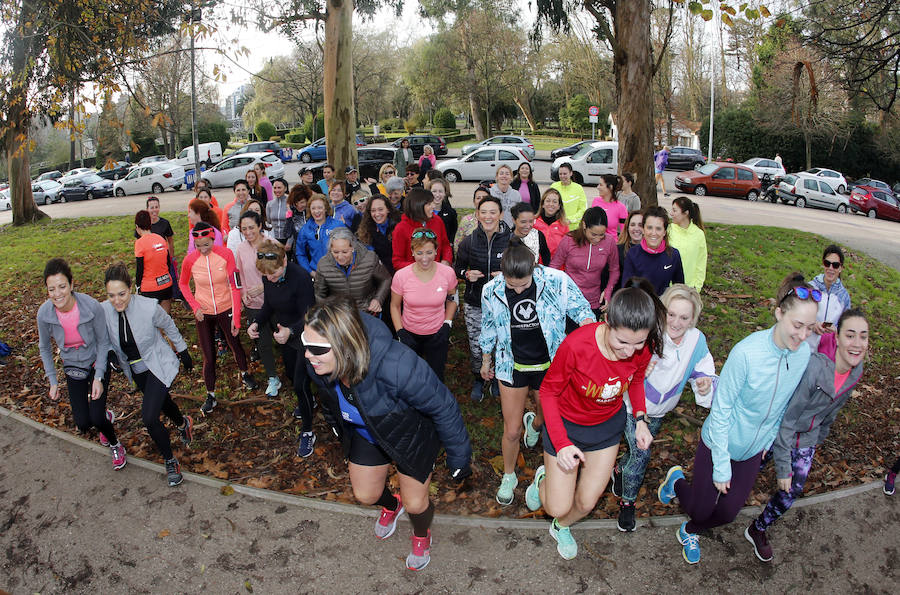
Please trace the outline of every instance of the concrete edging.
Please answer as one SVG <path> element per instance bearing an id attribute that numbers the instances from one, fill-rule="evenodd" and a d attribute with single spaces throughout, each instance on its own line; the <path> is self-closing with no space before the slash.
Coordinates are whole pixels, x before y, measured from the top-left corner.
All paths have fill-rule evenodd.
<path id="1" fill-rule="evenodd" d="M 377 510 L 345 503 L 333 502 L 270 490 L 255 488 L 189 472 L 183 472 L 184 480 L 219 489 L 230 485 L 236 493 L 266 500 L 314 510 L 374 518 L 379 515 Z M 512 529 L 546 529 L 547 521 L 542 519 L 495 518 L 476 516 L 461 516 L 436 513 L 434 520 L 440 524 L 491 529 L 507 528 Z M 4 407 L 0 407 L 0 417 L 10 418 L 70 444 L 107 456 L 108 449 L 68 433 L 42 424 Z M 881 480 L 802 498 L 793 504 L 793 508 L 804 508 L 882 488 Z M 683 515 L 666 515 L 638 519 L 638 526 L 663 527 L 678 526 L 688 518 Z M 616 519 L 594 519 L 578 522 L 578 529 L 617 529 Z M 127 463 L 165 475 L 165 466 L 130 455 Z M 760 513 L 759 507 L 748 506 L 741 509 L 740 516 L 753 517 Z"/>

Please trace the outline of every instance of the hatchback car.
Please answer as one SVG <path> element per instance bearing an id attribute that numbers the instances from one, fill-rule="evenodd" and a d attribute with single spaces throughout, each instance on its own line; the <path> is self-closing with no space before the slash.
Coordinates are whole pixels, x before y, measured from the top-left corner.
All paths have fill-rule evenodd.
<path id="1" fill-rule="evenodd" d="M 503 145 L 508 146 L 512 146 L 523 150 L 529 160 L 533 160 L 536 153 L 534 144 L 525 137 L 505 135 L 499 135 L 478 142 L 465 145 L 461 150 L 461 155 L 467 155 L 482 147 Z"/>
<path id="2" fill-rule="evenodd" d="M 323 161 L 327 160 L 326 142 L 325 138 L 321 138 L 295 153 L 295 158 L 305 163 Z"/>
<path id="3" fill-rule="evenodd" d="M 698 169 L 706 164 L 706 158 L 700 150 L 689 147 L 681 146 L 670 147 L 668 162 L 665 169 L 674 170 L 685 170 Z"/>
<path id="4" fill-rule="evenodd" d="M 848 189 L 851 193 L 857 186 L 864 186 L 876 189 L 877 190 L 891 194 L 895 194 L 888 184 L 882 181 L 869 178 L 861 178 L 853 182 L 848 182 Z"/>
<path id="5" fill-rule="evenodd" d="M 403 140 L 409 140 L 409 147 L 412 151 L 414 159 L 419 159 L 422 155 L 426 144 L 431 146 L 436 157 L 447 155 L 447 150 L 446 143 L 443 138 L 435 135 L 410 135 L 396 140 L 391 143 L 391 147 L 396 148 L 400 148 Z"/>
<path id="6" fill-rule="evenodd" d="M 853 212 L 861 212 L 872 218 L 879 218 L 900 221 L 900 203 L 892 193 L 878 188 L 858 184 L 850 193 L 850 207 Z"/>
<path id="7" fill-rule="evenodd" d="M 170 188 L 177 191 L 184 185 L 185 173 L 184 168 L 180 165 L 168 162 L 151 164 L 146 166 L 136 167 L 124 178 L 114 183 L 114 190 L 115 196 L 120 197 L 130 194 L 159 194 Z"/>
<path id="8" fill-rule="evenodd" d="M 498 147 L 484 147 L 468 155 L 438 162 L 435 168 L 443 173 L 446 180 L 451 183 L 466 180 L 478 180 L 495 179 L 497 168 L 502 165 L 508 165 L 514 173 L 522 163 L 531 162 L 523 149 L 509 146 L 500 146 Z"/>
<path id="9" fill-rule="evenodd" d="M 249 143 L 239 148 L 232 153 L 231 156 L 249 153 L 271 152 L 277 155 L 280 154 L 281 148 L 278 142 L 272 141 L 259 141 Z"/>
<path id="10" fill-rule="evenodd" d="M 786 171 L 782 165 L 772 159 L 754 157 L 743 162 L 742 165 L 749 167 L 755 171 L 758 177 L 762 178 L 762 176 L 768 174 L 773 178 L 781 177 L 785 175 Z"/>
<path id="11" fill-rule="evenodd" d="M 754 171 L 748 167 L 743 165 L 724 162 L 715 162 L 704 165 L 697 170 L 684 172 L 675 176 L 675 185 L 678 190 L 684 192 L 692 192 L 698 196 L 713 195 L 746 198 L 751 201 L 757 201 L 761 192 L 760 180 Z"/>
<path id="12" fill-rule="evenodd" d="M 61 177 L 69 178 L 71 177 L 89 173 L 96 173 L 96 171 L 92 168 L 81 167 L 83 168 L 75 168 L 68 171 Z"/>
<path id="13" fill-rule="evenodd" d="M 132 168 L 132 165 L 124 161 L 115 162 L 112 167 L 108 169 L 103 169 L 96 173 L 101 177 L 105 179 L 118 180 L 126 176 Z"/>
<path id="14" fill-rule="evenodd" d="M 841 173 L 834 170 L 823 168 L 812 168 L 803 173 L 819 178 L 823 178 L 833 190 L 835 190 L 840 194 L 844 194 L 848 187 L 846 179 Z"/>
<path id="15" fill-rule="evenodd" d="M 60 199 L 59 192 L 63 185 L 54 180 L 48 180 L 37 181 L 32 184 L 32 193 L 36 204 L 41 205 L 46 205 L 56 202 Z"/>
<path id="16" fill-rule="evenodd" d="M 552 164 L 550 174 L 553 181 L 559 181 L 559 167 L 566 162 L 572 169 L 572 180 L 579 184 L 585 184 L 596 185 L 603 174 L 616 174 L 618 170 L 618 141 L 596 141 L 584 146 L 574 155 L 557 158 Z"/>
<path id="17" fill-rule="evenodd" d="M 781 202 L 794 204 L 802 209 L 807 206 L 833 210 L 842 213 L 846 213 L 850 207 L 849 198 L 845 195 L 836 193 L 827 181 L 804 172 L 785 176 L 778 185 L 777 194 L 778 198 Z"/>
<path id="18" fill-rule="evenodd" d="M 575 154 L 584 147 L 596 141 L 588 140 L 584 140 L 565 147 L 555 149 L 550 152 L 550 158 L 555 161 L 558 157 L 570 156 Z"/>
<path id="19" fill-rule="evenodd" d="M 63 177 L 63 173 L 58 170 L 51 171 L 45 172 L 38 176 L 35 180 L 35 182 L 46 180 L 57 180 Z"/>
<path id="20" fill-rule="evenodd" d="M 113 192 L 113 182 L 102 178 L 95 173 L 89 173 L 66 178 L 62 188 L 57 192 L 60 198 L 60 202 L 67 202 L 75 200 L 91 200 L 111 196 Z"/>
<path id="21" fill-rule="evenodd" d="M 8 187 L 0 191 L 0 210 L 11 210 L 11 205 L 10 190 Z"/>
<path id="22" fill-rule="evenodd" d="M 245 174 L 257 163 L 263 163 L 266 168 L 267 174 L 270 180 L 284 176 L 285 168 L 279 157 L 271 152 L 259 152 L 257 153 L 246 153 L 235 155 L 231 155 L 202 174 L 202 179 L 206 181 L 210 187 L 232 187 L 235 181 L 245 179 Z"/>

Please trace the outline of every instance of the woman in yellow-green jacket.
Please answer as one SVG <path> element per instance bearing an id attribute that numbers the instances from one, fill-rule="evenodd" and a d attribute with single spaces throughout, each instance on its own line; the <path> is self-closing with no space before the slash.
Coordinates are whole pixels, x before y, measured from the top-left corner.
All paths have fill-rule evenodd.
<path id="1" fill-rule="evenodd" d="M 684 273 L 685 283 L 700 292 L 705 281 L 707 262 L 707 246 L 704 228 L 698 205 L 685 195 L 674 198 L 671 209 L 672 225 L 668 227 L 669 244 L 680 252 Z"/>

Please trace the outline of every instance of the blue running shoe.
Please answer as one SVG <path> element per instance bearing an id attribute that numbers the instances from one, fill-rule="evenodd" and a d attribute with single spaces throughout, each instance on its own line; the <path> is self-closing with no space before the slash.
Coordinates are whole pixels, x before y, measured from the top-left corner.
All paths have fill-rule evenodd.
<path id="1" fill-rule="evenodd" d="M 684 479 L 683 471 L 681 466 L 673 466 L 668 471 L 664 480 L 660 485 L 657 491 L 659 500 L 664 504 L 669 504 L 676 496 L 674 489 L 675 482 L 679 479 Z"/>
<path id="2" fill-rule="evenodd" d="M 688 533 L 685 529 L 687 522 L 683 522 L 676 533 L 678 541 L 683 545 L 683 557 L 686 562 L 690 564 L 697 564 L 700 560 L 700 556 L 699 535 L 692 533 Z"/>
<path id="3" fill-rule="evenodd" d="M 533 448 L 537 443 L 541 432 L 534 428 L 533 422 L 536 416 L 534 412 L 528 411 L 523 416 L 524 433 L 523 436 L 523 443 L 526 448 Z"/>
<path id="4" fill-rule="evenodd" d="M 550 534 L 557 542 L 557 550 L 562 559 L 569 560 L 573 559 L 577 556 L 578 550 L 577 544 L 572 535 L 569 527 L 562 527 L 558 526 L 556 518 L 551 522 L 549 530 Z"/>
<path id="5" fill-rule="evenodd" d="M 501 484 L 497 492 L 496 497 L 497 502 L 504 506 L 506 506 L 512 503 L 514 498 L 514 491 L 518 484 L 517 476 L 514 472 L 510 474 L 504 474 L 501 480 Z"/>

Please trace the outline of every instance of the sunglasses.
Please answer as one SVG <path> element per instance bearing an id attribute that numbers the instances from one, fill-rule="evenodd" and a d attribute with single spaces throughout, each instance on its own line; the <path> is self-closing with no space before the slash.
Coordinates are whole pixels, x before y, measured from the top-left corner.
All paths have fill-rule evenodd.
<path id="1" fill-rule="evenodd" d="M 420 231 L 414 231 L 411 237 L 416 239 L 420 238 L 435 239 L 436 235 L 433 231 L 429 230 L 424 230 Z"/>
<path id="2" fill-rule="evenodd" d="M 830 261 L 826 259 L 823 259 L 823 265 L 825 268 L 829 268 L 838 269 L 842 267 L 842 263 L 839 261 Z"/>
<path id="3" fill-rule="evenodd" d="M 352 204 L 356 206 L 361 205 L 367 202 L 368 198 L 363 197 L 365 198 L 360 198 L 353 202 Z"/>
<path id="4" fill-rule="evenodd" d="M 790 295 L 795 295 L 798 299 L 803 300 L 811 299 L 815 302 L 821 302 L 822 295 L 820 291 L 816 289 L 811 289 L 802 286 L 798 286 L 793 288 L 783 297 L 779 303 L 779 307 Z"/>
<path id="5" fill-rule="evenodd" d="M 326 354 L 332 349 L 332 345 L 325 343 L 316 343 L 308 342 L 305 337 L 305 332 L 301 332 L 301 342 L 305 350 L 310 352 L 312 355 L 319 356 Z"/>
<path id="6" fill-rule="evenodd" d="M 214 229 L 210 228 L 199 230 L 192 230 L 190 235 L 194 238 L 201 238 L 210 236 L 214 235 Z"/>
<path id="7" fill-rule="evenodd" d="M 392 176 L 396 174 L 396 171 L 392 170 L 386 170 L 383 175 Z"/>
<path id="8" fill-rule="evenodd" d="M 269 252 L 257 252 L 257 260 L 264 260 L 262 259 L 273 261 L 278 260 L 279 256 L 278 254 Z"/>

